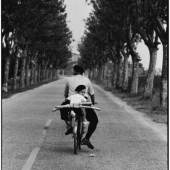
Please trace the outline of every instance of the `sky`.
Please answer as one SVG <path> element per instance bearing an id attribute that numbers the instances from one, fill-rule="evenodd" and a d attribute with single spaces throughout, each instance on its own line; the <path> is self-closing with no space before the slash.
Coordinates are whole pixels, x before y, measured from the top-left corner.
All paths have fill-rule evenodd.
<path id="1" fill-rule="evenodd" d="M 146 70 L 147 68 L 148 70 L 149 64 L 149 52 L 148 47 L 143 43 L 145 42 L 143 42 L 139 44 L 137 48 L 137 52 L 138 52 L 142 60 L 141 61 L 141 62 Z M 157 57 L 156 66 L 156 70 L 159 71 L 161 70 L 162 66 L 162 62 L 163 50 L 162 45 L 159 45 L 158 48 Z"/>
<path id="2" fill-rule="evenodd" d="M 72 32 L 74 41 L 71 45 L 72 51 L 72 52 L 77 53 L 79 53 L 77 49 L 77 46 L 80 41 L 85 29 L 85 21 L 84 21 L 89 15 L 89 14 L 92 10 L 92 6 L 88 5 L 86 1 L 87 0 L 65 0 L 66 8 L 66 12 L 68 13 L 67 20 L 68 26 Z M 137 50 L 142 60 L 141 61 L 145 69 L 148 69 L 149 65 L 149 52 L 147 47 L 143 42 L 139 44 Z M 156 70 L 160 70 L 162 66 L 162 58 L 163 54 L 162 47 L 160 44 L 157 56 Z"/>
<path id="3" fill-rule="evenodd" d="M 77 49 L 77 45 L 80 41 L 85 29 L 85 24 L 84 20 L 88 17 L 90 12 L 92 9 L 92 7 L 91 6 L 87 4 L 86 0 L 65 0 L 66 7 L 66 11 L 68 14 L 67 18 L 69 27 L 72 32 L 74 41 L 71 46 L 72 46 L 72 48 L 73 52 L 78 53 Z"/>

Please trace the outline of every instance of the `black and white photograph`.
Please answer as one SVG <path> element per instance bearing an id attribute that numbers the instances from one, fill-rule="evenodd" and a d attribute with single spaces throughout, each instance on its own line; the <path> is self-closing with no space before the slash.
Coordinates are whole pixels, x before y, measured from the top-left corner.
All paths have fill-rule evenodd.
<path id="1" fill-rule="evenodd" d="M 1 170 L 8 170 L 169 170 L 169 165 L 169 56 L 169 0 L 163 0 L 1 0 Z"/>

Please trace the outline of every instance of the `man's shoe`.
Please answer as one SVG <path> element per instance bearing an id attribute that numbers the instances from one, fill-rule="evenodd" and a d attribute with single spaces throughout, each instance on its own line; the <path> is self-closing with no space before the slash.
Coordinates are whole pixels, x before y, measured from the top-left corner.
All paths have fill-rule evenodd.
<path id="1" fill-rule="evenodd" d="M 73 128 L 72 127 L 68 129 L 65 133 L 65 135 L 68 135 L 72 133 L 73 132 Z"/>
<path id="2" fill-rule="evenodd" d="M 83 145 L 87 145 L 90 149 L 94 149 L 94 147 L 88 139 L 84 138 L 84 140 L 83 138 L 81 144 Z"/>

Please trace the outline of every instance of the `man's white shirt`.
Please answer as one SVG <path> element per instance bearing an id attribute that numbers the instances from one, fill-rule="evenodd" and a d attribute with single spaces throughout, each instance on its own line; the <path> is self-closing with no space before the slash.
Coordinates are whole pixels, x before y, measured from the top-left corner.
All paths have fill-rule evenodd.
<path id="1" fill-rule="evenodd" d="M 77 86 L 81 85 L 85 85 L 86 87 L 86 94 L 94 95 L 92 94 L 94 94 L 94 90 L 92 85 L 89 79 L 86 77 L 82 75 L 75 75 L 71 77 L 68 77 L 66 80 L 65 92 L 65 96 L 68 92 L 68 96 L 75 94 L 76 94 L 75 90 Z"/>

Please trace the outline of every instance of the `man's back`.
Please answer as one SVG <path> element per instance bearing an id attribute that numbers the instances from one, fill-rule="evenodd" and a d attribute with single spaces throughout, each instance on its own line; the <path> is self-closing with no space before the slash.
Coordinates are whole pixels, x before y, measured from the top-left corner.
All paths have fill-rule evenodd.
<path id="1" fill-rule="evenodd" d="M 92 95 L 94 94 L 94 90 L 89 79 L 86 77 L 82 75 L 74 75 L 76 76 L 68 77 L 66 81 L 65 93 L 65 97 L 67 97 L 73 94 L 75 94 L 75 88 L 80 85 L 85 85 L 86 87 L 86 93 Z"/>

